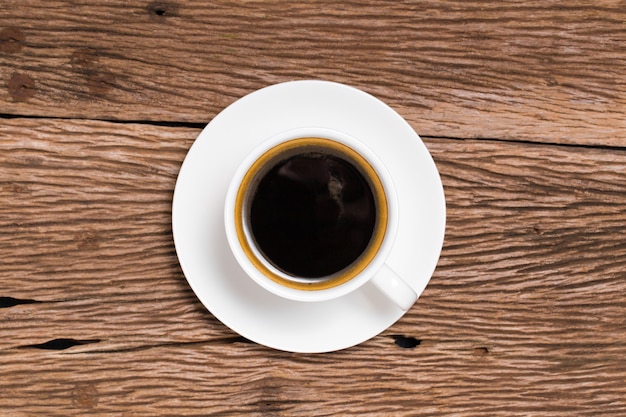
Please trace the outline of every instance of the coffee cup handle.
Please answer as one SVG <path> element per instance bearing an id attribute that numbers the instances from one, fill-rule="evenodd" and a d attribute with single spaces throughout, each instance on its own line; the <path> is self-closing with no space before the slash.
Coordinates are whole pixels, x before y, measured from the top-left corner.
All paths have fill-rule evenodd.
<path id="1" fill-rule="evenodd" d="M 372 283 L 388 298 L 404 311 L 407 311 L 414 303 L 417 299 L 417 293 L 385 263 L 372 279 Z"/>

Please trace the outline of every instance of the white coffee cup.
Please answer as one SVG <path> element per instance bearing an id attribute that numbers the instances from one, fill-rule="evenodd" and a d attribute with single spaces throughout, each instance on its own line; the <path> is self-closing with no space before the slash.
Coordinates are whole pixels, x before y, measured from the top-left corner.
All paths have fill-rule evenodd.
<path id="1" fill-rule="evenodd" d="M 386 168 L 376 155 L 357 139 L 345 133 L 330 129 L 312 127 L 288 130 L 271 137 L 262 143 L 243 160 L 232 179 L 227 193 L 224 212 L 226 233 L 230 247 L 238 263 L 251 279 L 267 290 L 279 296 L 296 301 L 312 302 L 328 300 L 344 296 L 370 281 L 383 294 L 405 312 L 417 299 L 417 293 L 385 263 L 393 246 L 398 226 L 398 204 L 393 182 Z M 369 187 L 375 211 L 370 240 L 354 260 L 337 270 L 322 276 L 306 276 L 288 270 L 280 265 L 267 254 L 255 233 L 255 229 L 250 220 L 256 190 L 272 169 L 292 157 L 313 158 L 337 158 L 354 167 Z M 342 187 L 334 178 L 328 185 L 329 192 Z"/>

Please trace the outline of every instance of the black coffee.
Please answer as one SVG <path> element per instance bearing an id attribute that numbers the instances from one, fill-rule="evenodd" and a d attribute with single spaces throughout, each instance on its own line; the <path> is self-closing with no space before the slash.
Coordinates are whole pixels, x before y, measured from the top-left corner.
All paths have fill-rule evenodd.
<path id="1" fill-rule="evenodd" d="M 325 277 L 340 271 L 354 262 L 367 248 L 376 226 L 376 208 L 375 199 L 367 180 L 353 164 L 337 156 L 312 152 L 292 156 L 278 162 L 260 179 L 252 196 L 249 212 L 249 226 L 257 246 L 269 262 L 286 274 L 310 279 Z"/>

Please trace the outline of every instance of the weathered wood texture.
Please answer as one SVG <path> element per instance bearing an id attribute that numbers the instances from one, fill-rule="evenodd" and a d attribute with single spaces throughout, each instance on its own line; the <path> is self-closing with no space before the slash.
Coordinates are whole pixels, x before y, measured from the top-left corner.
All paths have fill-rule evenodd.
<path id="1" fill-rule="evenodd" d="M 432 416 L 626 416 L 626 15 L 625 1 L 425 2 L 150 1 L 0 0 L 0 416 L 71 415 Z M 329 79 L 360 87 L 389 103 L 424 136 L 443 177 L 448 207 L 448 224 L 443 254 L 433 279 L 416 305 L 394 326 L 366 343 L 343 351 L 320 355 L 289 354 L 250 343 L 221 324 L 196 300 L 178 266 L 171 235 L 171 198 L 180 164 L 202 125 L 240 96 L 275 82 L 307 78 Z"/>
<path id="2" fill-rule="evenodd" d="M 0 385 L 0 415 L 178 415 L 325 416 L 348 415 L 383 416 L 626 416 L 626 239 L 626 150 L 479 140 L 426 139 L 446 186 L 448 226 L 441 262 L 423 296 L 404 318 L 379 336 L 359 346 L 343 351 L 320 355 L 291 354 L 268 349 L 240 338 L 212 317 L 195 298 L 178 267 L 171 236 L 170 223 L 172 190 L 180 164 L 199 129 L 106 122 L 15 118 L 0 123 L 0 287 Z"/>
<path id="3" fill-rule="evenodd" d="M 391 2 L 369 1 L 332 2 L 236 1 L 197 2 L 192 0 L 134 1 L 3 0 L 0 5 L 0 114 L 33 116 L 205 123 L 236 98 L 266 85 L 293 79 L 320 78 L 343 82 L 369 91 L 394 107 L 426 136 L 466 138 L 503 138 L 513 140 L 624 146 L 626 125 L 626 1 L 543 1 L 507 2 L 491 1 Z"/>

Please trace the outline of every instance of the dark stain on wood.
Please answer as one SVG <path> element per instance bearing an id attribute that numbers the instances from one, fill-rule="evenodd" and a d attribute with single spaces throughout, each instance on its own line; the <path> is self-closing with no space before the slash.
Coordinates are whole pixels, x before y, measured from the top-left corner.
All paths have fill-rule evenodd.
<path id="1" fill-rule="evenodd" d="M 71 59 L 71 65 L 74 70 L 82 75 L 86 81 L 86 85 L 92 95 L 99 96 L 103 96 L 115 86 L 116 78 L 106 66 L 101 63 L 100 57 L 101 53 L 95 49 L 89 48 L 80 48 L 73 53 Z"/>
<path id="2" fill-rule="evenodd" d="M 116 79 L 114 75 L 110 73 L 95 73 L 97 74 L 90 75 L 87 79 L 87 86 L 92 94 L 98 96 L 102 96 L 106 94 L 109 90 L 115 86 Z"/>
<path id="3" fill-rule="evenodd" d="M 33 79 L 29 76 L 25 74 L 21 73 L 14 73 L 8 81 L 7 84 L 8 91 L 14 101 L 22 102 L 26 101 L 31 98 L 35 95 L 35 83 Z"/>
<path id="4" fill-rule="evenodd" d="M 99 398 L 99 394 L 97 388 L 95 384 L 90 382 L 82 382 L 75 384 L 72 390 L 71 395 L 72 404 L 78 408 L 93 409 L 98 403 Z"/>
<path id="5" fill-rule="evenodd" d="M 22 31 L 14 27 L 9 27 L 0 31 L 0 53 L 14 53 L 18 52 L 23 48 L 25 41 L 25 36 Z"/>

